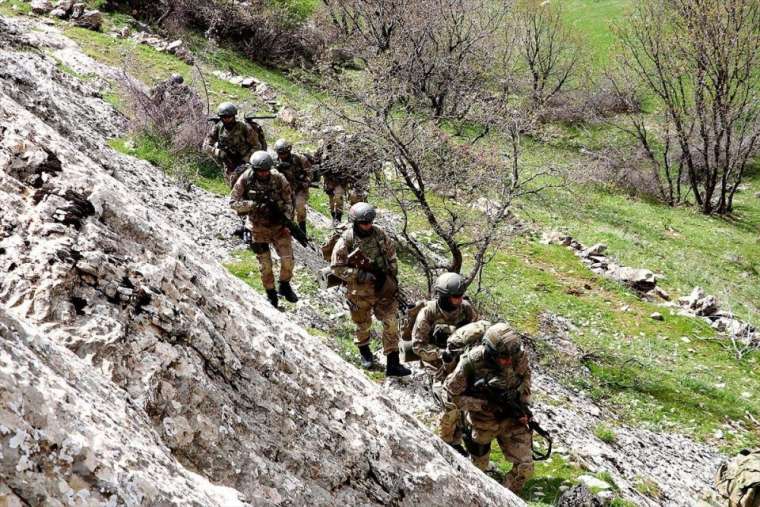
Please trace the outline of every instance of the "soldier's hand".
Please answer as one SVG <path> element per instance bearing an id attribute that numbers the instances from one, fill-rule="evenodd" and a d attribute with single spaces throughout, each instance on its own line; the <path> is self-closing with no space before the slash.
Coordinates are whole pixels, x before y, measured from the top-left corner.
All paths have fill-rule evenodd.
<path id="1" fill-rule="evenodd" d="M 362 270 L 360 270 L 358 274 L 357 279 L 360 283 L 374 283 L 376 279 L 375 275 L 368 271 Z"/>
<path id="2" fill-rule="evenodd" d="M 226 155 L 224 150 L 220 148 L 214 148 L 213 153 L 215 157 L 220 158 L 225 158 Z"/>

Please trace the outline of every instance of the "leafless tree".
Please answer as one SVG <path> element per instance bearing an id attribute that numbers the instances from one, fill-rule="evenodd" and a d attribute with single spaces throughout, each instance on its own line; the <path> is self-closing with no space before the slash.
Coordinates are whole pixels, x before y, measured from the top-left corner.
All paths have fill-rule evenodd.
<path id="1" fill-rule="evenodd" d="M 757 150 L 760 133 L 760 39 L 760 2 L 756 0 L 639 0 L 633 15 L 618 32 L 625 52 L 621 60 L 625 80 L 638 79 L 642 92 L 657 99 L 657 109 L 662 118 L 663 128 L 656 131 L 640 118 L 635 118 L 631 131 L 646 150 L 660 179 L 667 202 L 677 204 L 684 194 L 680 186 L 684 172 L 687 185 L 701 211 L 706 214 L 727 214 L 733 210 L 733 198 L 740 184 L 748 163 Z"/>
<path id="2" fill-rule="evenodd" d="M 581 55 L 580 46 L 564 21 L 561 3 L 539 0 L 523 0 L 516 10 L 517 30 L 521 44 L 521 59 L 529 72 L 532 90 L 531 97 L 535 108 L 541 108 L 551 99 L 560 93 L 577 71 Z"/>
<path id="3" fill-rule="evenodd" d="M 328 14 L 333 24 L 344 37 L 351 38 L 355 48 L 360 54 L 365 51 L 376 54 L 384 52 L 390 48 L 392 39 L 397 26 L 401 23 L 409 2 L 398 0 L 323 0 L 323 4 L 327 7 Z"/>

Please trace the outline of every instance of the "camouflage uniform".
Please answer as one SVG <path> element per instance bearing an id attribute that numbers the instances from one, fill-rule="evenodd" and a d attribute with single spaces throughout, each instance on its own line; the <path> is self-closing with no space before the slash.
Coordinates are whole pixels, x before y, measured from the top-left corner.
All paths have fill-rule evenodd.
<path id="1" fill-rule="evenodd" d="M 306 218 L 306 206 L 309 196 L 309 191 L 312 177 L 311 164 L 305 157 L 297 154 L 291 154 L 286 160 L 275 159 L 275 168 L 285 176 L 291 186 L 293 193 L 296 220 L 299 224 L 305 222 Z"/>
<path id="2" fill-rule="evenodd" d="M 222 121 L 218 121 L 211 129 L 204 141 L 204 151 L 213 156 L 214 147 L 224 151 L 222 157 L 216 160 L 224 166 L 225 180 L 232 188 L 244 169 L 243 165 L 247 162 L 255 151 L 266 150 L 266 144 L 263 139 L 263 135 L 246 122 L 234 121 L 228 128 Z"/>
<path id="3" fill-rule="evenodd" d="M 760 449 L 752 451 L 744 450 L 729 462 L 722 464 L 716 475 L 716 486 L 719 493 L 728 500 L 728 507 L 760 507 Z"/>
<path id="4" fill-rule="evenodd" d="M 471 438 L 480 449 L 476 452 L 471 451 L 471 459 L 474 465 L 483 471 L 488 467 L 491 442 L 495 437 L 504 455 L 513 465 L 505 480 L 505 486 L 514 492 L 519 492 L 533 473 L 532 434 L 529 428 L 516 419 L 497 417 L 486 399 L 472 395 L 469 391 L 479 379 L 491 380 L 496 379 L 510 391 L 516 391 L 519 401 L 526 404 L 531 400 L 531 374 L 527 354 L 523 354 L 514 366 L 501 367 L 488 360 L 484 345 L 478 345 L 462 356 L 455 370 L 443 383 L 449 400 L 465 411 L 466 419 L 472 430 Z"/>
<path id="5" fill-rule="evenodd" d="M 465 300 L 458 307 L 451 311 L 443 310 L 435 299 L 426 303 L 417 316 L 412 332 L 412 344 L 413 350 L 420 358 L 424 362 L 437 369 L 441 366 L 441 349 L 446 348 L 446 343 L 434 343 L 434 332 L 439 328 L 444 327 L 448 328 L 445 334 L 450 335 L 457 329 L 478 319 L 477 313 L 470 303 Z"/>
<path id="6" fill-rule="evenodd" d="M 456 405 L 447 401 L 443 393 L 442 382 L 447 372 L 441 359 L 441 349 L 446 347 L 446 343 L 435 343 L 434 335 L 437 328 L 446 328 L 444 335 L 449 336 L 457 329 L 477 319 L 477 313 L 469 302 L 465 301 L 452 311 L 444 311 L 435 299 L 426 303 L 417 316 L 412 332 L 412 347 L 415 354 L 432 369 L 436 370 L 434 377 L 435 382 L 432 388 L 435 395 L 442 401 L 444 409 L 439 418 L 439 434 L 442 440 L 449 444 L 459 443 L 462 433 L 457 431 L 461 415 L 460 411 Z"/>
<path id="7" fill-rule="evenodd" d="M 328 196 L 331 214 L 342 213 L 344 205 L 344 199 L 347 192 L 350 205 L 366 200 L 368 193 L 368 177 L 361 180 L 353 184 L 349 183 L 349 179 L 341 176 L 337 176 L 333 174 L 328 173 L 324 175 L 323 189 Z"/>
<path id="8" fill-rule="evenodd" d="M 292 192 L 286 178 L 274 170 L 266 180 L 257 179 L 251 166 L 246 166 L 246 169 L 237 180 L 232 191 L 231 206 L 239 214 L 247 214 L 246 228 L 251 231 L 251 248 L 256 255 L 259 262 L 262 282 L 266 289 L 273 289 L 275 285 L 269 244 L 273 245 L 280 258 L 280 282 L 289 282 L 292 277 L 294 262 L 292 240 L 289 229 L 274 217 L 273 203 L 290 219 L 293 213 Z"/>
<path id="9" fill-rule="evenodd" d="M 364 237 L 357 235 L 352 228 L 345 231 L 337 242 L 332 254 L 331 264 L 334 274 L 347 283 L 347 298 L 351 313 L 351 317 L 357 328 L 355 343 L 358 348 L 369 344 L 372 313 L 383 323 L 383 350 L 386 355 L 398 351 L 398 325 L 397 316 L 398 304 L 396 298 L 398 288 L 396 283 L 397 261 L 394 243 L 380 227 L 373 225 L 371 233 Z M 380 270 L 388 275 L 382 287 L 376 290 L 374 282 L 364 282 L 360 280 L 360 270 L 348 265 L 348 255 L 358 248 Z"/>

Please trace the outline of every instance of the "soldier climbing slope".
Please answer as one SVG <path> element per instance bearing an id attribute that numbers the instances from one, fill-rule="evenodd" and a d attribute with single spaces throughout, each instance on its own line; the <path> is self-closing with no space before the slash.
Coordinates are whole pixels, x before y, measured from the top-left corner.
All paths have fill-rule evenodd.
<path id="1" fill-rule="evenodd" d="M 348 213 L 353 226 L 346 230 L 338 240 L 332 253 L 331 266 L 334 274 L 347 283 L 347 299 L 353 321 L 357 327 L 355 343 L 358 347 L 361 355 L 363 368 L 372 368 L 374 360 L 370 347 L 370 329 L 373 315 L 383 323 L 382 339 L 384 352 L 386 356 L 386 376 L 401 376 L 410 375 L 411 371 L 400 364 L 398 346 L 399 337 L 397 316 L 398 306 L 397 260 L 394 243 L 381 228 L 373 224 L 375 217 L 375 208 L 367 203 L 361 202 L 352 206 Z"/>
<path id="2" fill-rule="evenodd" d="M 284 175 L 290 184 L 293 194 L 296 220 L 302 231 L 306 234 L 306 206 L 309 196 L 309 192 L 312 176 L 310 162 L 303 156 L 292 152 L 292 147 L 291 143 L 284 139 L 278 139 L 275 144 L 274 149 L 277 155 L 277 159 L 275 167 L 277 171 Z"/>
<path id="3" fill-rule="evenodd" d="M 531 372 L 528 359 L 521 338 L 505 324 L 499 323 L 490 327 L 482 339 L 482 343 L 463 355 L 453 373 L 445 380 L 444 385 L 448 399 L 466 413 L 466 420 L 471 429 L 471 438 L 466 442 L 473 464 L 484 471 L 489 463 L 489 454 L 492 441 L 495 437 L 506 459 L 514 464 L 504 481 L 504 486 L 518 494 L 533 473 L 532 431 L 529 426 L 532 416 L 528 406 L 531 396 Z"/>
<path id="4" fill-rule="evenodd" d="M 240 215 L 247 215 L 246 226 L 251 233 L 251 248 L 256 255 L 260 266 L 261 278 L 268 298 L 274 307 L 278 307 L 278 293 L 291 302 L 297 302 L 298 298 L 290 284 L 293 272 L 294 260 L 291 234 L 286 224 L 287 219 L 292 220 L 293 204 L 290 186 L 284 176 L 276 172 L 272 172 L 273 159 L 266 151 L 257 151 L 251 156 L 250 164 L 237 180 L 233 189 L 231 199 L 231 207 Z M 280 258 L 279 290 L 275 290 L 270 244 L 273 246 Z"/>
<path id="5" fill-rule="evenodd" d="M 439 434 L 442 440 L 463 454 L 467 454 L 461 444 L 461 431 L 457 431 L 461 413 L 455 404 L 444 402 L 442 381 L 451 370 L 447 366 L 452 364 L 453 356 L 446 350 L 448 338 L 459 328 L 477 320 L 477 313 L 469 302 L 464 300 L 466 285 L 465 278 L 456 273 L 444 273 L 438 277 L 434 285 L 436 299 L 426 302 L 417 315 L 412 332 L 412 350 L 434 374 L 433 391 L 444 406 L 444 410 L 439 419 Z"/>
<path id="6" fill-rule="evenodd" d="M 368 195 L 370 169 L 363 164 L 359 163 L 354 166 L 350 166 L 353 160 L 346 161 L 341 159 L 350 148 L 346 147 L 354 137 L 345 135 L 337 139 L 334 139 L 324 143 L 313 156 L 314 161 L 320 165 L 320 174 L 323 178 L 323 189 L 328 196 L 331 215 L 334 225 L 339 224 L 342 220 L 345 196 L 348 196 L 350 206 L 365 201 Z"/>
<path id="7" fill-rule="evenodd" d="M 211 129 L 204 141 L 204 151 L 212 156 L 223 167 L 226 181 L 231 188 L 235 185 L 236 180 L 242 173 L 244 169 L 244 164 L 248 161 L 255 151 L 266 150 L 266 144 L 262 131 L 247 123 L 236 120 L 237 108 L 234 104 L 226 102 L 219 105 L 217 112 L 219 119 Z"/>

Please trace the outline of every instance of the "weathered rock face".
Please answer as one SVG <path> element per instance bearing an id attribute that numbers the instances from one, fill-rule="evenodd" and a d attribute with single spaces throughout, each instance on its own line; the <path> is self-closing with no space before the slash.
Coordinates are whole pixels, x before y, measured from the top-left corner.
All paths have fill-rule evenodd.
<path id="1" fill-rule="evenodd" d="M 121 118 L 91 90 L 59 71 L 43 51 L 28 51 L 30 44 L 47 50 L 61 48 L 39 47 L 54 39 L 0 17 L 0 277 L 0 484 L 0 495 L 29 504 L 126 505 L 522 505 L 521 501 L 479 472 L 393 403 L 366 377 L 268 305 L 266 301 L 214 261 L 221 243 L 205 244 L 197 238 L 210 236 L 204 228 L 216 226 L 222 235 L 236 218 L 219 211 L 220 201 L 199 191 L 179 191 L 152 167 L 107 149 L 104 135 L 121 131 Z M 86 65 L 86 56 L 74 55 L 71 64 Z"/>

